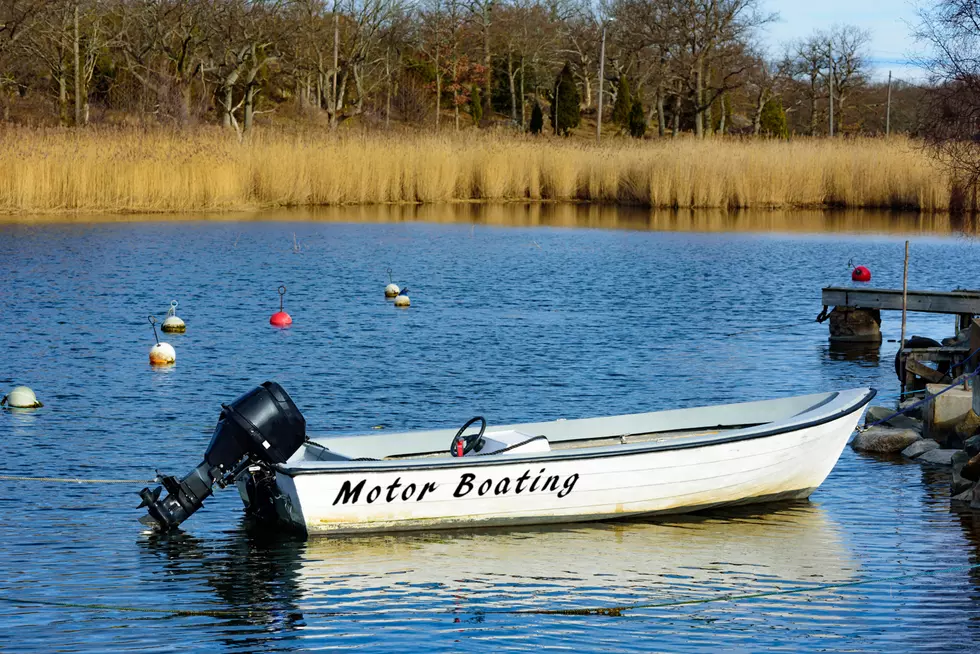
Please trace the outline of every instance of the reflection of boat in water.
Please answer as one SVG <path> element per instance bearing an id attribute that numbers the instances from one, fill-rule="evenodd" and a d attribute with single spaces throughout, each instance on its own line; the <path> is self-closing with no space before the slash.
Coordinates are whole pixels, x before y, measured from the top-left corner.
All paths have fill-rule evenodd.
<path id="1" fill-rule="evenodd" d="M 254 646 L 249 651 L 264 651 L 269 638 L 289 632 L 314 637 L 335 630 L 349 631 L 351 623 L 335 616 L 362 616 L 406 627 L 418 624 L 423 613 L 443 623 L 447 614 L 470 616 L 478 620 L 483 613 L 591 607 L 613 607 L 645 602 L 659 603 L 848 581 L 859 572 L 835 525 L 818 505 L 802 502 L 786 505 L 742 508 L 648 523 L 597 523 L 574 526 L 353 535 L 305 541 L 266 531 L 262 524 L 245 520 L 245 529 L 229 531 L 217 538 L 202 539 L 177 532 L 147 535 L 139 543 L 148 577 L 142 580 L 175 609 L 211 609 L 231 618 L 214 635 L 241 648 L 244 638 Z"/>
<path id="2" fill-rule="evenodd" d="M 778 507 L 742 508 L 702 516 L 676 516 L 669 520 L 645 523 L 596 523 L 580 526 L 440 532 L 393 535 L 361 535 L 310 540 L 306 544 L 297 580 L 308 605 L 338 609 L 383 609 L 403 600 L 412 604 L 451 607 L 463 600 L 470 611 L 481 608 L 536 609 L 592 603 L 612 604 L 762 590 L 780 584 L 828 584 L 850 579 L 857 571 L 835 525 L 819 507 L 805 502 Z"/>

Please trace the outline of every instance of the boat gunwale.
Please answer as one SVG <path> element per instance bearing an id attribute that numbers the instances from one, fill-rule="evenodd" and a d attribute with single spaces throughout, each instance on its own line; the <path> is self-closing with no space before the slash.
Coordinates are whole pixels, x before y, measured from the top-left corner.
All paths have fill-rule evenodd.
<path id="1" fill-rule="evenodd" d="M 412 459 L 407 461 L 426 463 L 408 463 L 400 459 L 351 460 L 312 467 L 297 467 L 287 464 L 274 464 L 274 469 L 279 473 L 291 477 L 322 474 L 337 474 L 373 472 L 379 473 L 526 464 L 536 462 L 561 462 L 573 460 L 632 456 L 656 452 L 684 450 L 766 438 L 823 425 L 840 419 L 862 409 L 872 401 L 877 394 L 876 388 L 865 388 L 863 396 L 836 412 L 804 422 L 788 422 L 777 427 L 744 433 L 744 429 L 735 430 L 732 434 L 715 438 L 709 441 L 694 439 L 678 439 L 674 441 L 641 443 L 566 450 L 559 450 L 518 457 L 514 455 L 440 459 Z M 803 416 L 837 399 L 842 391 L 835 391 L 824 400 L 793 417 Z M 702 427 L 706 429 L 724 426 L 717 425 Z M 607 451 L 593 451 L 608 448 Z"/>

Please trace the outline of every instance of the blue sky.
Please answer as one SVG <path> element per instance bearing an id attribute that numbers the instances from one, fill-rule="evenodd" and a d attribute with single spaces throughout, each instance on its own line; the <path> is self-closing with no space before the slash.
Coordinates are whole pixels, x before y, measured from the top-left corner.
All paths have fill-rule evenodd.
<path id="1" fill-rule="evenodd" d="M 873 64 L 875 77 L 884 79 L 891 69 L 895 77 L 909 79 L 922 78 L 923 73 L 908 63 L 909 56 L 921 49 L 910 33 L 912 25 L 916 24 L 916 3 L 929 0 L 761 0 L 761 6 L 780 15 L 779 21 L 766 27 L 762 34 L 764 42 L 768 44 L 773 54 L 782 53 L 782 43 L 810 35 L 814 30 L 828 29 L 835 24 L 853 24 L 871 32 L 872 39 L 868 52 Z"/>

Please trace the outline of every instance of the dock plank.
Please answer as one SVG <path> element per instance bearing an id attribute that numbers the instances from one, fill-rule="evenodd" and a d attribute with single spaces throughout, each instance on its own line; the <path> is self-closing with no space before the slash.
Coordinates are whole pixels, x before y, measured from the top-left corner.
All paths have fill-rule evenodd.
<path id="1" fill-rule="evenodd" d="M 839 306 L 866 309 L 893 310 L 902 311 L 902 289 L 832 287 L 822 288 L 822 298 L 824 306 Z M 908 311 L 950 314 L 980 314 L 980 291 L 955 291 L 949 292 L 908 290 Z"/>

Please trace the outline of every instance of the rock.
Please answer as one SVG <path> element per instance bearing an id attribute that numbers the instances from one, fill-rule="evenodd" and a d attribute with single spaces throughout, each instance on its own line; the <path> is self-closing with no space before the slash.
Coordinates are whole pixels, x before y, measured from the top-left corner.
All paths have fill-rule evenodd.
<path id="1" fill-rule="evenodd" d="M 941 446 L 936 441 L 929 439 L 921 439 L 914 442 L 902 451 L 902 455 L 911 459 L 915 459 L 926 452 L 937 449 Z"/>
<path id="2" fill-rule="evenodd" d="M 951 478 L 951 495 L 954 496 L 958 495 L 972 488 L 976 482 L 975 480 L 966 479 L 954 469 Z"/>
<path id="3" fill-rule="evenodd" d="M 964 451 L 958 450 L 951 456 L 951 465 L 956 472 L 960 471 L 970 459 L 969 455 Z"/>
<path id="4" fill-rule="evenodd" d="M 923 410 L 926 405 L 921 406 L 915 409 L 909 409 L 923 399 L 918 397 L 913 397 L 908 399 L 904 400 L 899 403 L 899 409 L 904 411 L 903 415 L 909 416 L 911 418 L 921 419 L 923 416 Z"/>
<path id="5" fill-rule="evenodd" d="M 964 443 L 964 449 L 970 456 L 974 456 L 980 453 L 980 434 L 979 434 L 968 439 Z"/>
<path id="6" fill-rule="evenodd" d="M 903 414 L 891 419 L 885 424 L 889 426 L 901 429 L 910 429 L 921 434 L 924 430 L 924 425 L 923 421 Z"/>
<path id="7" fill-rule="evenodd" d="M 876 422 L 885 418 L 895 413 L 895 409 L 889 407 L 877 406 L 870 406 L 867 411 L 865 417 L 865 424 Z"/>
<path id="8" fill-rule="evenodd" d="M 972 407 L 972 392 L 961 388 L 954 388 L 936 397 L 924 406 L 925 432 L 928 436 L 941 443 L 946 443 L 950 438 L 956 436 L 956 428 L 971 411 Z M 941 384 L 928 384 L 926 388 L 929 395 L 935 395 L 947 387 Z"/>
<path id="9" fill-rule="evenodd" d="M 959 424 L 955 428 L 956 435 L 964 442 L 976 434 L 980 433 L 980 416 L 971 409 Z"/>
<path id="10" fill-rule="evenodd" d="M 980 481 L 980 454 L 977 454 L 968 460 L 961 468 L 958 472 L 965 478 L 974 481 Z"/>
<path id="11" fill-rule="evenodd" d="M 866 414 L 864 424 L 866 425 L 878 422 L 887 418 L 890 418 L 884 425 L 900 429 L 910 429 L 921 432 L 923 425 L 922 421 L 903 414 L 896 415 L 896 410 L 888 407 L 873 406 L 868 409 Z"/>
<path id="12" fill-rule="evenodd" d="M 980 510 L 980 483 L 974 486 L 972 493 L 972 498 L 970 504 L 970 508 Z"/>
<path id="13" fill-rule="evenodd" d="M 952 496 L 950 501 L 957 502 L 969 503 L 972 501 L 975 488 L 975 486 L 971 486 L 971 487 L 959 493 Z"/>
<path id="14" fill-rule="evenodd" d="M 880 343 L 882 339 L 880 328 L 881 321 L 879 309 L 863 309 L 847 307 L 835 307 L 829 314 L 830 319 L 829 328 L 831 341 L 837 342 L 860 343 Z"/>
<path id="15" fill-rule="evenodd" d="M 922 438 L 920 434 L 915 431 L 907 429 L 898 429 L 887 427 L 873 427 L 859 434 L 851 441 L 851 447 L 858 451 L 885 453 L 895 453 L 900 452 Z"/>
<path id="16" fill-rule="evenodd" d="M 947 449 L 934 449 L 924 453 L 918 457 L 917 461 L 946 466 L 951 466 L 953 455 L 959 450 Z"/>
<path id="17" fill-rule="evenodd" d="M 943 346 L 969 346 L 970 333 L 971 329 L 967 328 L 959 331 L 956 336 L 944 338 L 941 342 Z"/>

